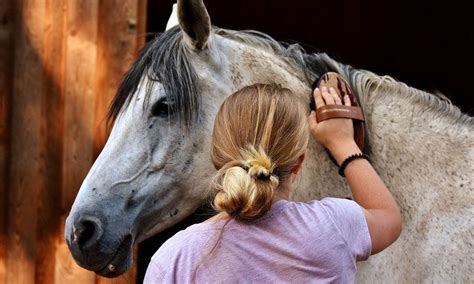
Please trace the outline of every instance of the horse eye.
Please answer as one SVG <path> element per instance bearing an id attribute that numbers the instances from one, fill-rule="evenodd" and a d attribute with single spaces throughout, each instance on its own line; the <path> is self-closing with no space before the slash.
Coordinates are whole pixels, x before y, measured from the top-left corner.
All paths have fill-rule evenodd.
<path id="1" fill-rule="evenodd" d="M 173 111 L 173 106 L 171 103 L 170 104 L 166 98 L 162 98 L 153 105 L 151 111 L 152 115 L 156 117 L 163 117 L 167 118 Z"/>

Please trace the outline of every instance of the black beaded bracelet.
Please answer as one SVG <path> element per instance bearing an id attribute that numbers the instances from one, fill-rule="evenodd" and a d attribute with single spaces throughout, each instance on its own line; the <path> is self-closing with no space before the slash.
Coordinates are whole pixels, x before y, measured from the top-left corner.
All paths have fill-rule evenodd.
<path id="1" fill-rule="evenodd" d="M 370 162 L 369 156 L 363 153 L 357 153 L 355 154 L 354 154 L 345 159 L 341 164 L 338 172 L 340 176 L 345 177 L 344 170 L 345 172 L 345 168 L 349 165 L 348 164 L 357 159 L 365 159 Z"/>

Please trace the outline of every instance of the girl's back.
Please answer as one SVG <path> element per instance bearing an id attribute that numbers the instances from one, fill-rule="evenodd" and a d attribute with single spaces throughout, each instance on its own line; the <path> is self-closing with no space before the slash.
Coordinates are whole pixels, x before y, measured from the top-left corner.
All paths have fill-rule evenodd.
<path id="1" fill-rule="evenodd" d="M 191 283 L 234 282 L 273 283 L 280 282 L 293 283 L 321 281 L 325 282 L 334 281 L 342 283 L 353 283 L 357 266 L 355 259 L 364 260 L 370 255 L 371 247 L 370 235 L 362 210 L 358 204 L 350 200 L 327 198 L 320 201 L 300 203 L 281 200 L 273 204 L 269 212 L 259 219 L 243 223 L 231 219 L 227 221 L 211 221 L 194 225 L 179 233 L 162 246 L 152 259 L 147 275 L 147 279 L 160 279 L 162 283 Z"/>

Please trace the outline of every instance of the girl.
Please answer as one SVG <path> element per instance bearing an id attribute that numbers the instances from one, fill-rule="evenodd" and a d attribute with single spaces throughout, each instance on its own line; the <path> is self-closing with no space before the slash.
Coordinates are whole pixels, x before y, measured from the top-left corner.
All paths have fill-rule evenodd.
<path id="1" fill-rule="evenodd" d="M 226 99 L 217 114 L 212 138 L 211 153 L 212 162 L 218 171 L 212 183 L 216 194 L 212 205 L 220 213 L 203 223 L 194 225 L 178 233 L 164 244 L 154 255 L 145 276 L 145 283 L 291 283 L 314 282 L 354 283 L 357 261 L 363 260 L 384 249 L 397 239 L 401 230 L 400 211 L 394 199 L 365 156 L 357 155 L 348 160 L 352 155 L 362 153 L 354 140 L 352 121 L 348 119 L 333 119 L 317 122 L 315 111 L 307 118 L 304 107 L 294 102 L 294 97 L 290 90 L 271 85 L 255 85 L 244 88 Z M 345 164 L 342 170 L 352 191 L 354 200 L 330 198 L 309 202 L 288 202 L 292 185 L 299 173 L 305 158 L 309 137 L 309 133 L 328 150 L 339 165 Z M 349 96 L 340 97 L 334 88 L 315 89 L 314 96 L 318 109 L 326 105 L 351 105 Z"/>

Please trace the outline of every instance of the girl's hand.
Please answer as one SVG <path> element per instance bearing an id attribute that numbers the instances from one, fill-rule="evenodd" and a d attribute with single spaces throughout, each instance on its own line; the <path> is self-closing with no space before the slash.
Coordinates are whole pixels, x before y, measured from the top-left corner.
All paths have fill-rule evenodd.
<path id="1" fill-rule="evenodd" d="M 312 111 L 308 119 L 311 134 L 315 139 L 332 153 L 333 151 L 349 145 L 353 146 L 355 144 L 354 137 L 354 132 L 352 120 L 350 119 L 339 118 L 326 120 L 318 123 L 316 117 L 316 112 Z M 313 95 L 318 109 L 325 105 L 340 105 L 351 106 L 350 98 L 345 95 L 342 102 L 335 89 L 331 88 L 328 90 L 325 86 L 322 89 L 316 88 Z"/>

